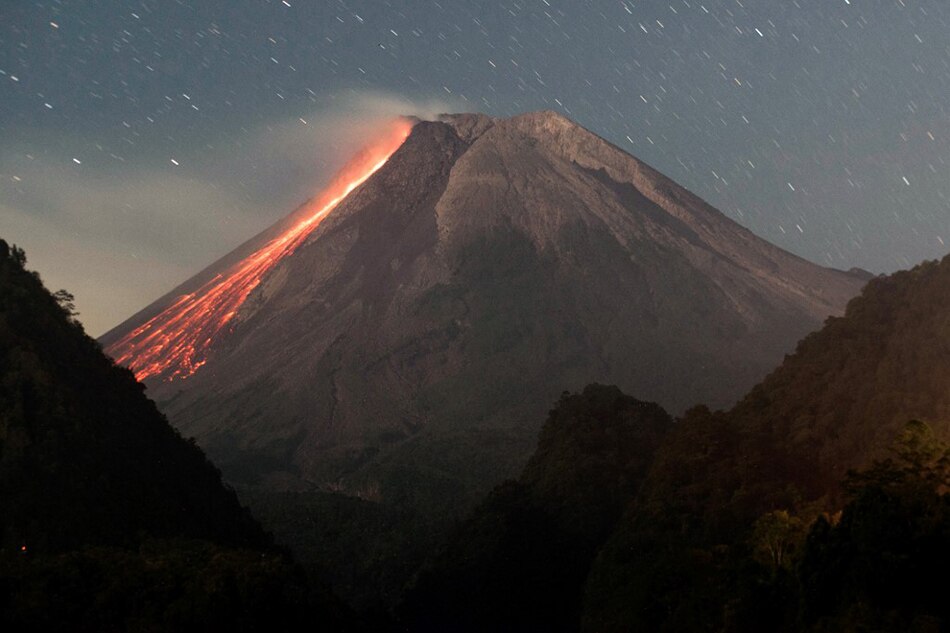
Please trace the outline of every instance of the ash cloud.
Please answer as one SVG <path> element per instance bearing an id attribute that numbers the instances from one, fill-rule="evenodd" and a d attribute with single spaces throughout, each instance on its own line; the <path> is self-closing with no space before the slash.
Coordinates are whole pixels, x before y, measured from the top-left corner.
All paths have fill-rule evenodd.
<path id="1" fill-rule="evenodd" d="M 249 125 L 219 128 L 202 141 L 167 143 L 162 161 L 157 160 L 154 144 L 149 149 L 150 162 L 124 157 L 115 149 L 99 147 L 93 137 L 58 138 L 51 145 L 49 132 L 34 130 L 17 145 L 0 150 L 0 235 L 26 249 L 30 267 L 39 271 L 50 290 L 65 288 L 74 293 L 81 320 L 92 336 L 103 333 L 208 264 L 291 211 L 319 191 L 344 163 L 395 117 L 412 115 L 427 120 L 439 113 L 461 109 L 458 104 L 439 100 L 417 101 L 385 93 L 359 93 L 321 103 L 310 113 Z M 40 154 L 30 148 L 40 144 L 57 148 Z"/>

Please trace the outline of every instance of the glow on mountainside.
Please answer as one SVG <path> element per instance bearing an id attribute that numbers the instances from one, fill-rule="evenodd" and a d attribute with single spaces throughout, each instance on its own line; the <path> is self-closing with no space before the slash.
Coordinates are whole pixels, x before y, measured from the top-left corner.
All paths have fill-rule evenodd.
<path id="1" fill-rule="evenodd" d="M 219 333 L 227 326 L 250 293 L 257 287 L 264 276 L 283 258 L 294 251 L 333 209 L 352 192 L 383 166 L 409 135 L 412 125 L 408 121 L 398 120 L 377 140 L 372 143 L 347 165 L 328 187 L 308 205 L 308 210 L 299 221 L 250 255 L 214 277 L 197 290 L 179 297 L 160 313 L 107 348 L 106 352 L 120 364 L 131 367 L 139 380 L 160 376 L 168 380 L 188 378 L 205 363 L 208 350 Z"/>

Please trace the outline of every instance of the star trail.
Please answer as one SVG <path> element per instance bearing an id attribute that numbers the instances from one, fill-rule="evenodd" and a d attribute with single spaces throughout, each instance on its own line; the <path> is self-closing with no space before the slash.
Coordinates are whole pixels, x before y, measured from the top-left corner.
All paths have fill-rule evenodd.
<path id="1" fill-rule="evenodd" d="M 359 137 L 362 119 L 463 109 L 501 116 L 544 108 L 557 110 L 661 170 L 764 238 L 822 265 L 887 272 L 946 254 L 950 231 L 950 124 L 945 97 L 950 91 L 950 6 L 939 0 L 797 0 L 783 3 L 727 0 L 657 2 L 525 0 L 520 2 L 231 0 L 178 1 L 6 1 L 0 8 L 0 234 L 25 248 L 50 285 L 75 292 L 82 319 L 94 335 L 113 325 L 320 191 Z"/>

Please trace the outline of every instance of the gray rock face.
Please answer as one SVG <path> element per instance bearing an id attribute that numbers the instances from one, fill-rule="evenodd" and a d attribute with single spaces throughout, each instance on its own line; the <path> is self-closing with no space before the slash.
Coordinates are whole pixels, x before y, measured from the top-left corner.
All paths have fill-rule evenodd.
<path id="1" fill-rule="evenodd" d="M 516 471 L 531 450 L 547 409 L 563 390 L 578 390 L 591 381 L 618 385 L 626 392 L 677 411 L 696 403 L 727 406 L 765 375 L 802 336 L 842 309 L 866 281 L 861 276 L 819 267 L 763 241 L 648 166 L 556 113 L 538 112 L 498 121 L 481 115 L 454 115 L 416 125 L 405 143 L 379 172 L 353 193 L 296 250 L 267 275 L 242 306 L 231 330 L 214 343 L 206 365 L 185 381 L 150 383 L 150 394 L 184 435 L 194 436 L 231 479 L 280 488 L 323 487 L 378 498 L 475 494 Z M 105 337 L 114 339 L 139 324 L 135 317 Z"/>

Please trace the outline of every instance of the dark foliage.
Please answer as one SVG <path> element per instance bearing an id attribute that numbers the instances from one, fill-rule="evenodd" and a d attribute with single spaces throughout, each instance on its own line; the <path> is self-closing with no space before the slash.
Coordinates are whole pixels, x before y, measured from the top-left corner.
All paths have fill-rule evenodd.
<path id="1" fill-rule="evenodd" d="M 871 631 L 946 631 L 950 622 L 945 583 L 939 581 L 950 563 L 950 453 L 925 423 L 909 422 L 888 459 L 877 461 L 866 470 L 849 473 L 844 486 L 850 498 L 840 513 L 797 516 L 784 510 L 766 512 L 748 526 L 737 526 L 736 537 L 730 539 L 717 530 L 705 532 L 695 525 L 677 527 L 671 520 L 690 516 L 694 510 L 646 513 L 633 511 L 600 553 L 587 585 L 585 629 L 601 631 L 647 630 L 664 631 L 783 631 L 794 632 Z M 707 521 L 715 524 L 715 508 L 708 508 Z"/>
<path id="2" fill-rule="evenodd" d="M 891 442 L 908 420 L 921 420 L 931 425 L 939 436 L 950 437 L 950 299 L 950 256 L 939 262 L 926 262 L 910 270 L 871 280 L 860 296 L 850 301 L 845 317 L 829 319 L 823 328 L 805 338 L 779 368 L 758 385 L 729 413 L 735 425 L 748 435 L 751 442 L 770 446 L 769 459 L 776 464 L 762 473 L 772 487 L 779 481 L 795 485 L 804 497 L 813 499 L 829 495 L 835 505 L 843 501 L 841 485 L 848 470 L 862 467 L 883 456 Z"/>
<path id="3" fill-rule="evenodd" d="M 289 557 L 270 548 L 268 538 L 196 445 L 179 437 L 147 397 L 131 372 L 112 363 L 76 321 L 72 296 L 63 291 L 50 295 L 36 274 L 26 270 L 24 252 L 0 240 L 0 571 L 0 630 L 74 631 L 289 630 L 311 627 L 316 617 L 329 629 L 341 629 L 346 616 L 324 592 L 312 591 Z"/>
<path id="4" fill-rule="evenodd" d="M 24 546 L 37 553 L 55 553 L 91 544 L 122 545 L 136 542 L 140 531 L 159 537 L 205 538 L 226 544 L 264 546 L 265 534 L 229 490 L 224 489 L 219 474 L 195 444 L 183 440 L 146 397 L 131 372 L 113 364 L 73 318 L 69 293 L 49 294 L 36 274 L 25 270 L 23 252 L 0 241 L 0 493 L 5 511 L 0 516 L 0 549 L 16 550 Z"/>
<path id="5" fill-rule="evenodd" d="M 447 547 L 423 570 L 401 613 L 414 631 L 571 631 L 579 629 L 582 588 L 593 556 L 615 525 L 627 501 L 636 493 L 656 448 L 672 421 L 660 407 L 625 396 L 615 387 L 591 385 L 580 394 L 563 396 L 541 432 L 538 448 L 518 480 L 499 485 L 453 535 Z"/>
<path id="6" fill-rule="evenodd" d="M 310 591 L 306 580 L 284 555 L 218 546 L 205 541 L 146 541 L 137 549 L 94 547 L 36 558 L 26 554 L 5 554 L 0 560 L 0 600 L 0 627 L 8 631 L 171 632 L 186 631 L 268 631 L 341 630 L 346 614 L 331 602 Z"/>
<path id="7" fill-rule="evenodd" d="M 607 443 L 570 406 L 583 398 L 562 401 L 542 435 L 537 452 L 519 480 L 496 489 L 423 572 L 403 611 L 418 630 L 575 630 L 606 631 L 852 631 L 947 630 L 942 583 L 931 581 L 948 565 L 947 457 L 938 440 L 950 436 L 950 263 L 950 259 L 873 281 L 842 318 L 830 319 L 823 330 L 806 338 L 784 364 L 728 413 L 698 407 L 686 413 L 656 449 L 642 454 L 645 478 L 631 478 L 637 485 L 604 485 L 624 478 L 598 462 Z M 582 420 L 556 432 L 559 412 Z M 887 460 L 887 446 L 897 434 L 902 440 Z M 924 418 L 903 429 L 906 419 Z"/>
<path id="8" fill-rule="evenodd" d="M 801 599 L 801 621 L 808 628 L 820 631 L 938 631 L 950 628 L 950 603 L 947 599 L 947 584 L 941 581 L 950 565 L 950 496 L 947 492 L 950 481 L 950 451 L 934 437 L 930 428 L 920 422 L 911 422 L 905 431 L 893 458 L 877 462 L 868 470 L 850 475 L 847 484 L 852 499 L 834 526 L 822 518 L 812 527 L 800 565 Z"/>
<path id="9" fill-rule="evenodd" d="M 373 630 L 380 630 L 389 620 L 391 607 L 402 597 L 407 578 L 411 578 L 434 546 L 444 538 L 443 517 L 435 516 L 429 521 L 423 520 L 409 508 L 397 504 L 375 501 L 329 492 L 280 492 L 244 490 L 241 494 L 264 525 L 273 531 L 276 540 L 290 549 L 311 578 L 321 580 L 360 614 Z"/>
<path id="10" fill-rule="evenodd" d="M 795 353 L 729 412 L 712 412 L 700 407 L 687 414 L 658 452 L 641 495 L 603 549 L 593 568 L 587 590 L 585 621 L 589 630 L 736 630 L 740 625 L 736 602 L 741 595 L 756 596 L 760 604 L 768 604 L 775 585 L 771 579 L 789 574 L 762 566 L 760 578 L 752 583 L 747 568 L 754 556 L 754 527 L 764 514 L 785 511 L 807 525 L 822 512 L 838 512 L 847 500 L 844 482 L 847 469 L 860 468 L 883 456 L 890 441 L 910 418 L 928 422 L 938 437 L 950 436 L 950 264 L 950 258 L 874 280 L 849 305 L 845 317 L 829 319 L 823 329 L 803 339 Z"/>

